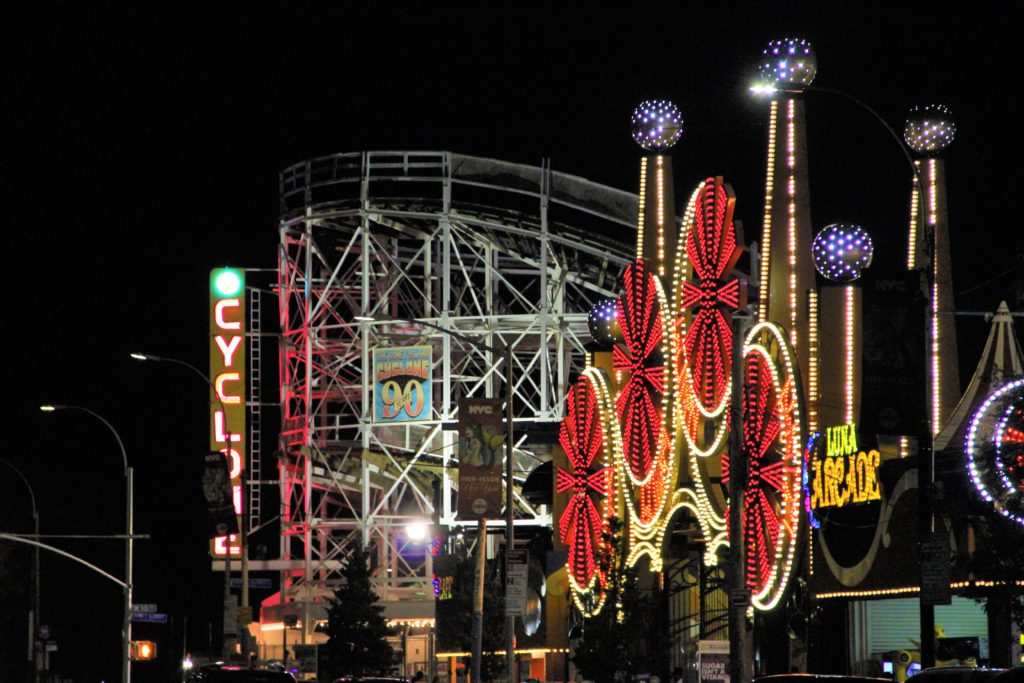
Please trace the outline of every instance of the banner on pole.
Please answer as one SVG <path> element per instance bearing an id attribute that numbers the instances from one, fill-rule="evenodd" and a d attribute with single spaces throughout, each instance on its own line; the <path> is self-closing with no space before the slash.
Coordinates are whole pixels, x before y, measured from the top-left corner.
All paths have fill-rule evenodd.
<path id="1" fill-rule="evenodd" d="M 205 457 L 202 478 L 202 488 L 207 507 L 207 536 L 212 539 L 238 533 L 238 522 L 233 497 L 232 485 L 226 457 L 222 452 L 208 452 Z"/>
<path id="2" fill-rule="evenodd" d="M 464 398 L 459 401 L 459 479 L 458 518 L 469 520 L 500 518 L 502 505 L 503 461 L 504 434 L 502 424 L 502 399 Z"/>
<path id="3" fill-rule="evenodd" d="M 433 350 L 431 346 L 413 346 L 409 347 L 378 348 L 373 350 L 374 394 L 374 422 L 381 423 L 418 422 L 430 420 L 432 416 L 432 356 Z"/>

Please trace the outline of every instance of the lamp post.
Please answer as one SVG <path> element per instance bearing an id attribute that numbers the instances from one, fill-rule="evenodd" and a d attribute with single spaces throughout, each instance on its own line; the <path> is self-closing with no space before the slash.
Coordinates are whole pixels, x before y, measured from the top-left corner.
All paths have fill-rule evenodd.
<path id="1" fill-rule="evenodd" d="M 219 405 L 224 420 L 225 442 L 230 453 L 232 441 L 231 431 L 228 422 L 228 414 L 223 401 L 214 383 L 209 376 L 192 364 L 181 359 L 141 353 L 131 353 L 130 357 L 136 360 L 169 363 L 184 367 L 202 379 L 210 388 Z M 231 572 L 231 544 L 225 544 L 225 573 L 223 594 L 224 612 L 222 655 L 226 659 L 231 655 L 231 643 L 228 635 L 229 623 L 233 610 L 230 588 Z M 245 515 L 245 506 L 243 502 L 242 509 L 242 527 L 239 531 L 241 558 L 241 607 L 248 607 L 248 576 L 247 537 Z M 244 471 L 243 473 L 243 491 L 244 489 Z"/>
<path id="2" fill-rule="evenodd" d="M 513 507 L 514 499 L 513 493 L 514 411 L 513 358 L 512 345 L 498 348 L 461 332 L 418 319 L 405 318 L 400 321 L 423 326 L 445 334 L 477 348 L 504 356 L 506 372 L 505 497 L 506 545 L 503 590 L 507 602 L 510 559 L 515 540 Z M 480 544 L 477 570 L 472 629 L 472 644 L 471 683 L 480 683 L 480 668 L 482 656 L 482 631 L 484 546 Z M 510 681 L 514 681 L 514 636 L 515 616 L 506 616 L 505 640 L 506 668 Z M 375 322 L 373 316 L 361 315 L 354 318 L 360 322 Z M 485 534 L 481 533 L 478 543 L 485 544 Z M 482 520 L 481 529 L 486 529 L 486 520 Z"/>
<path id="3" fill-rule="evenodd" d="M 109 421 L 89 408 L 75 405 L 41 405 L 40 410 L 47 413 L 62 410 L 74 410 L 86 413 L 101 422 L 113 435 L 119 447 L 123 462 L 123 469 L 126 480 L 126 541 L 124 607 L 122 631 L 122 683 L 130 683 L 131 675 L 131 625 L 133 570 L 133 536 L 134 518 L 133 469 L 128 463 L 125 447 L 119 434 Z"/>
<path id="4" fill-rule="evenodd" d="M 37 636 L 40 623 L 40 586 L 39 547 L 35 545 L 33 553 L 31 604 L 30 627 L 30 635 L 28 641 L 28 659 L 33 662 L 34 677 L 37 682 L 39 679 L 39 670 L 35 663 L 33 642 Z M 39 517 L 34 492 L 28 480 L 18 468 L 6 459 L 0 457 L 0 462 L 12 469 L 25 485 L 31 500 L 35 542 L 40 540 Z"/>
<path id="5" fill-rule="evenodd" d="M 909 165 L 912 173 L 918 197 L 916 214 L 913 218 L 917 222 L 918 232 L 924 239 L 925 262 L 920 266 L 924 283 L 925 299 L 933 297 L 932 279 L 934 271 L 929 261 L 934 257 L 935 237 L 925 217 L 925 186 L 919 166 L 914 160 L 904 141 L 888 123 L 871 107 L 855 96 L 838 89 L 806 85 L 797 91 L 778 87 L 774 84 L 766 83 L 751 87 L 749 92 L 762 96 L 773 96 L 779 93 L 810 92 L 837 96 L 854 104 L 880 123 L 895 142 Z M 932 416 L 932 377 L 927 367 L 924 374 L 925 382 L 925 429 L 924 442 L 918 453 L 919 490 L 923 492 L 919 497 L 919 517 L 918 522 L 919 542 L 923 544 L 925 537 L 932 532 L 932 518 L 929 490 L 934 478 L 934 461 L 933 450 L 935 427 Z M 935 665 L 934 610 L 933 604 L 926 604 L 922 594 L 919 601 L 920 613 L 920 648 L 922 669 Z M 926 360 L 934 344 L 931 322 L 926 314 L 925 319 L 925 336 Z"/>

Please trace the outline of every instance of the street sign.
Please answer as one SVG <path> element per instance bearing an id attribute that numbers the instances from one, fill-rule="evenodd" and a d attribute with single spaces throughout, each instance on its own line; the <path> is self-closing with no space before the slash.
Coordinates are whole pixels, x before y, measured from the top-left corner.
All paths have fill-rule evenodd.
<path id="1" fill-rule="evenodd" d="M 951 603 L 951 593 L 950 589 L 951 573 L 950 548 L 948 534 L 942 533 L 934 533 L 927 535 L 921 546 L 921 602 L 926 605 L 947 605 Z"/>
<path id="2" fill-rule="evenodd" d="M 138 613 L 156 613 L 158 608 L 156 603 L 135 603 L 131 605 L 133 614 Z"/>
<path id="3" fill-rule="evenodd" d="M 524 550 L 511 550 L 509 554 L 509 564 L 506 595 L 505 596 L 506 616 L 524 616 L 528 592 L 528 576 L 529 572 L 528 559 L 528 552 Z"/>
<path id="4" fill-rule="evenodd" d="M 160 623 L 167 623 L 169 617 L 164 613 L 144 613 L 133 613 L 131 616 L 131 622 Z"/>
<path id="5" fill-rule="evenodd" d="M 730 598 L 732 606 L 737 607 L 745 607 L 749 605 L 751 597 L 751 593 L 749 589 L 738 588 L 730 589 Z"/>
<path id="6" fill-rule="evenodd" d="M 249 588 L 266 589 L 272 589 L 272 579 L 259 577 L 250 577 L 248 582 Z M 235 588 L 241 587 L 242 583 L 241 578 L 237 578 L 233 577 L 231 580 L 231 586 Z"/>

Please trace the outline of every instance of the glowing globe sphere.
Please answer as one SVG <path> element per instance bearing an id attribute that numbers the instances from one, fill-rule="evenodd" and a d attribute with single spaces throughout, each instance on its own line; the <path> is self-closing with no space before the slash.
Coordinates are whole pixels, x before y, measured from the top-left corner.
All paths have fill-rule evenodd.
<path id="1" fill-rule="evenodd" d="M 787 39 L 771 41 L 764 51 L 758 69 L 764 81 L 783 87 L 792 87 L 803 88 L 812 84 L 817 71 L 817 59 L 811 43 L 802 39 Z"/>
<path id="2" fill-rule="evenodd" d="M 604 347 L 609 348 L 617 341 L 622 339 L 621 330 L 617 321 L 617 298 L 607 298 L 599 301 L 593 306 L 588 316 L 588 325 L 590 333 L 594 341 Z"/>
<path id="3" fill-rule="evenodd" d="M 940 104 L 933 104 L 924 106 L 916 106 L 909 112 L 904 128 L 904 138 L 906 142 L 915 152 L 925 155 L 937 154 L 949 146 L 955 138 L 956 128 L 953 116 L 948 107 Z"/>
<path id="4" fill-rule="evenodd" d="M 634 111 L 631 118 L 632 137 L 644 149 L 654 151 L 662 151 L 672 147 L 680 138 L 683 132 L 681 112 L 672 102 L 665 100 L 649 100 L 641 103 Z"/>
<path id="5" fill-rule="evenodd" d="M 823 277 L 836 282 L 845 283 L 854 281 L 860 277 L 864 269 L 870 266 L 873 256 L 873 243 L 868 233 L 859 226 L 846 224 L 832 224 L 821 230 L 813 240 L 812 253 L 816 269 Z"/>

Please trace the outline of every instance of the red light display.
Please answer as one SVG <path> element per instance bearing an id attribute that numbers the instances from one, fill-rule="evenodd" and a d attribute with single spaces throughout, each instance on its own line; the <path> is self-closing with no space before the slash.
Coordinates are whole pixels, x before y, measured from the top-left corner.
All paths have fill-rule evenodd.
<path id="1" fill-rule="evenodd" d="M 681 350 L 686 355 L 679 367 L 687 367 L 692 374 L 694 397 L 708 412 L 716 411 L 726 397 L 731 379 L 732 342 L 729 313 L 745 304 L 745 287 L 740 279 L 722 280 L 730 274 L 743 250 L 736 245 L 732 221 L 735 200 L 720 178 L 708 178 L 694 203 L 694 226 L 689 232 L 686 244 L 687 256 L 693 268 L 694 281 L 683 280 L 678 294 L 679 310 L 692 309 L 693 317 Z"/>
<path id="2" fill-rule="evenodd" d="M 661 347 L 664 325 L 657 294 L 655 276 L 647 271 L 641 258 L 625 271 L 625 292 L 619 301 L 618 316 L 626 347 L 616 346 L 614 350 L 614 368 L 618 371 L 629 371 L 629 376 L 616 401 L 616 407 L 622 426 L 624 455 L 634 483 L 645 483 L 650 476 L 661 441 L 663 426 L 662 400 L 665 389 L 665 360 Z"/>
<path id="3" fill-rule="evenodd" d="M 568 547 L 568 560 L 569 572 L 578 586 L 585 587 L 590 585 L 597 569 L 596 560 L 597 550 L 602 542 L 601 535 L 604 521 L 596 501 L 597 497 L 607 496 L 610 470 L 602 464 L 598 458 L 604 442 L 598 403 L 594 389 L 587 377 L 580 377 L 568 396 L 568 413 L 561 426 L 559 440 L 572 468 L 571 472 L 560 468 L 556 470 L 556 491 L 560 493 L 571 491 L 570 499 L 559 521 L 560 538 Z"/>

